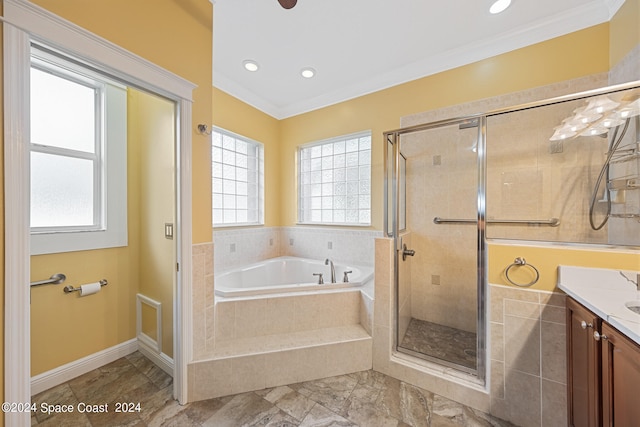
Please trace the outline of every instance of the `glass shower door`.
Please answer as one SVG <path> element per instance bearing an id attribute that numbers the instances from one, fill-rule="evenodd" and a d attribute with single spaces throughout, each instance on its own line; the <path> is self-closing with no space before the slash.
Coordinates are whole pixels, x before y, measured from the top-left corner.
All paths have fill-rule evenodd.
<path id="1" fill-rule="evenodd" d="M 471 121 L 444 123 L 427 128 L 391 135 L 395 151 L 388 165 L 393 166 L 394 196 L 388 201 L 398 205 L 393 226 L 397 252 L 396 261 L 396 351 L 483 377 L 484 349 L 483 304 L 484 272 L 483 247 L 479 224 L 479 207 L 483 205 L 483 194 L 479 189 L 483 177 L 479 157 L 483 150 L 479 143 L 482 137 L 478 127 L 479 118 Z"/>

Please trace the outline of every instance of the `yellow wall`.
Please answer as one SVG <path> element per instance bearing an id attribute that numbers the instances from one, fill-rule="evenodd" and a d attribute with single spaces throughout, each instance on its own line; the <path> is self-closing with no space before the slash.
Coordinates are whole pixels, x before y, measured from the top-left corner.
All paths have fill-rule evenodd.
<path id="1" fill-rule="evenodd" d="M 281 216 L 280 212 L 281 202 L 280 188 L 281 184 L 280 157 L 280 122 L 276 119 L 245 103 L 214 87 L 213 92 L 213 125 L 249 138 L 264 144 L 265 172 L 265 226 L 279 226 L 281 222 Z"/>
<path id="2" fill-rule="evenodd" d="M 138 276 L 138 242 L 129 234 L 129 247 L 48 255 L 33 256 L 31 270 L 32 280 L 40 280 L 58 272 L 67 274 L 67 280 L 64 285 L 46 286 L 31 289 L 31 375 L 36 375 L 126 341 L 135 337 L 135 298 Z M 105 277 L 110 283 L 97 294 L 80 298 L 79 293 L 65 294 L 62 289 L 67 283 L 76 286 L 84 283 L 95 282 Z M 132 213 L 128 217 L 130 229 L 134 227 Z M 129 198 L 129 203 L 133 202 L 133 193 Z"/>
<path id="3" fill-rule="evenodd" d="M 129 144 L 138 150 L 137 163 L 130 166 L 130 171 L 137 174 L 136 180 L 139 184 L 139 216 L 138 220 L 139 246 L 139 293 L 161 303 L 162 315 L 162 352 L 171 358 L 173 354 L 173 299 L 175 268 L 175 240 L 165 238 L 164 223 L 174 223 L 175 189 L 174 161 L 176 104 L 172 101 L 140 91 L 129 89 L 128 93 L 129 135 Z M 151 327 L 156 328 L 155 314 L 152 319 L 142 319 L 146 321 L 152 320 Z"/>
<path id="4" fill-rule="evenodd" d="M 33 2 L 145 58 L 198 85 L 194 91 L 193 118 L 193 130 L 196 123 L 208 123 L 212 118 L 211 85 L 212 45 L 212 4 L 207 0 L 158 1 L 154 0 L 93 0 L 89 9 L 85 0 L 34 0 Z M 122 286 L 136 276 L 137 262 L 127 250 L 113 250 L 80 252 L 71 257 L 56 255 L 34 259 L 33 270 L 46 271 L 67 269 L 73 272 L 67 282 L 77 284 L 96 280 L 96 276 L 109 278 L 111 284 L 97 298 L 87 297 L 77 300 L 75 295 L 63 295 L 60 288 L 51 287 L 43 292 L 51 295 L 34 298 L 32 309 L 39 304 L 51 307 L 54 301 L 59 302 L 54 313 L 69 317 L 64 330 L 80 325 L 80 332 L 57 334 L 77 337 L 92 336 L 83 347 L 72 348 L 64 355 L 45 355 L 44 349 L 61 348 L 68 346 L 64 338 L 54 340 L 49 336 L 33 337 L 34 349 L 33 374 L 132 338 L 135 326 L 134 307 L 135 288 Z M 198 134 L 193 131 L 193 241 L 199 243 L 211 241 L 210 153 L 209 144 L 199 144 Z M 100 316 L 102 325 L 94 325 L 90 331 L 84 331 L 82 324 L 88 319 Z M 0 248 L 1 259 L 0 272 L 4 278 L 4 244 Z M 3 284 L 0 295 L 0 308 L 4 295 Z M 3 330 L 4 315 L 2 310 L 0 321 Z M 3 222 L 3 209 L 0 209 L 0 222 Z M 0 351 L 4 354 L 3 340 Z M 74 314 L 72 319 L 64 313 Z M 38 328 L 32 324 L 32 332 Z M 0 416 L 0 427 L 4 423 Z M 1 387 L 0 397 L 4 394 Z M 0 380 L 4 378 L 0 371 Z"/>
<path id="5" fill-rule="evenodd" d="M 383 219 L 383 149 L 382 132 L 400 127 L 400 117 L 407 115 L 535 87 L 597 73 L 608 71 L 608 24 L 602 24 L 581 31 L 417 80 L 311 112 L 283 120 L 281 133 L 282 137 L 281 168 L 282 226 L 290 226 L 296 223 L 297 207 L 295 169 L 295 155 L 297 146 L 304 143 L 363 130 L 372 130 L 372 228 L 381 230 Z"/>
<path id="6" fill-rule="evenodd" d="M 212 88 L 211 84 L 212 68 L 212 4 L 207 0 L 158 1 L 154 0 L 92 0 L 89 6 L 86 0 L 34 0 L 33 2 L 142 57 L 198 85 L 194 91 L 193 118 L 192 126 L 193 136 L 192 176 L 193 180 L 193 243 L 211 242 L 211 200 L 210 147 L 195 130 L 198 123 L 209 123 L 212 116 Z"/>
<path id="7" fill-rule="evenodd" d="M 636 46 L 640 43 L 640 0 L 626 0 L 618 12 L 610 22 L 610 41 L 609 45 L 610 51 L 610 66 L 611 68 L 617 64 Z"/>
<path id="8" fill-rule="evenodd" d="M 556 290 L 558 265 L 567 265 L 597 268 L 611 268 L 631 270 L 640 270 L 640 256 L 637 251 L 631 250 L 593 249 L 585 247 L 567 246 L 544 247 L 538 246 L 521 246 L 494 242 L 489 245 L 489 252 L 488 256 L 489 262 L 489 283 L 509 285 L 504 275 L 505 268 L 514 262 L 515 257 L 523 257 L 529 263 L 537 268 L 540 274 L 539 282 L 529 288 L 531 289 L 546 290 Z M 510 270 L 509 277 L 517 283 L 529 283 L 535 276 L 530 267 L 514 267 Z"/>

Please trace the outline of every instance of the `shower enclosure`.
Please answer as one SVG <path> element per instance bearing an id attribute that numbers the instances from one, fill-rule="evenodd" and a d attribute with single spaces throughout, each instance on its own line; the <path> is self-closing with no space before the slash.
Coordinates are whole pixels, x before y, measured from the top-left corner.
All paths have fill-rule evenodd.
<path id="1" fill-rule="evenodd" d="M 477 115 L 414 126 L 385 133 L 385 234 L 395 239 L 395 326 L 394 351 L 469 374 L 481 383 L 485 381 L 486 345 L 487 239 L 640 246 L 640 82 L 552 99 Z M 529 286 L 539 279 L 519 276 L 522 286 Z"/>
<path id="2" fill-rule="evenodd" d="M 482 377 L 484 361 L 484 273 L 485 266 L 484 245 L 484 142 L 482 130 L 484 118 L 477 117 L 465 119 L 440 122 L 386 134 L 387 150 L 388 219 L 387 229 L 389 235 L 396 236 L 396 281 L 397 285 L 396 310 L 396 350 Z"/>

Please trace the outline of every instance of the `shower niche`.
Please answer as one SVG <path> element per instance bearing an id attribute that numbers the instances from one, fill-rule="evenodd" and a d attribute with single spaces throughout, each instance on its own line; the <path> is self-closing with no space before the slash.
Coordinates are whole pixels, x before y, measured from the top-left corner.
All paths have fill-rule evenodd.
<path id="1" fill-rule="evenodd" d="M 394 351 L 467 374 L 481 383 L 485 381 L 487 264 L 486 243 L 490 240 L 517 240 L 589 244 L 640 246 L 640 82 L 465 117 L 413 126 L 385 133 L 385 227 L 387 236 L 395 239 L 395 329 Z"/>

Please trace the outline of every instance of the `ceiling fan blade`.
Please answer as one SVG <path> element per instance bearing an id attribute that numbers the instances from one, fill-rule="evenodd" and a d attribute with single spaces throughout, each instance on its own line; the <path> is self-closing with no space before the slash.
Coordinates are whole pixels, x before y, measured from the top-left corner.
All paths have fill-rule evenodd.
<path id="1" fill-rule="evenodd" d="M 290 9 L 294 7 L 296 5 L 297 1 L 298 0 L 278 0 L 278 1 L 282 7 L 286 9 Z"/>

